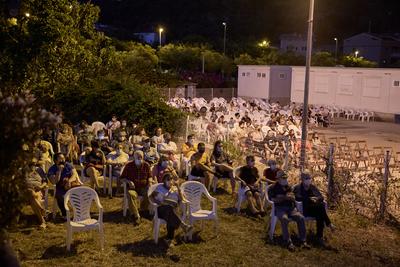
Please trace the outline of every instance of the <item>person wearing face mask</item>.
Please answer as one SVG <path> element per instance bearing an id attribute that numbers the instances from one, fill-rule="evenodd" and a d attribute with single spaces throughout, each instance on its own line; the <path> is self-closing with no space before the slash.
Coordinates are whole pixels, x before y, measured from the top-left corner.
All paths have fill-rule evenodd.
<path id="1" fill-rule="evenodd" d="M 194 139 L 194 135 L 188 135 L 187 138 L 187 142 L 183 143 L 181 149 L 182 156 L 181 163 L 181 167 L 183 174 L 186 177 L 189 173 L 189 169 L 188 171 L 189 166 L 189 162 L 192 155 L 197 152 L 197 146 L 195 143 Z"/>
<path id="2" fill-rule="evenodd" d="M 100 144 L 96 141 L 92 141 L 91 145 L 92 149 L 85 157 L 85 170 L 84 170 L 86 174 L 90 179 L 90 186 L 96 190 L 100 188 L 99 182 L 99 178 L 101 175 L 103 171 L 104 165 L 106 163 L 106 159 L 104 155 L 104 153 L 100 148 Z"/>
<path id="3" fill-rule="evenodd" d="M 42 196 L 43 198 L 42 190 L 47 187 L 47 183 L 45 175 L 42 169 L 37 166 L 38 162 L 35 157 L 29 165 L 30 169 L 26 176 L 26 183 L 29 201 L 29 203 L 38 219 L 40 224 L 40 228 L 45 229 L 46 227 L 45 217 L 46 213 L 42 203 Z"/>
<path id="4" fill-rule="evenodd" d="M 261 193 L 260 189 L 261 183 L 261 179 L 258 170 L 255 166 L 255 160 L 254 156 L 250 155 L 246 157 L 246 165 L 239 168 L 238 173 L 238 177 L 240 178 L 241 186 L 245 193 L 248 203 L 249 208 L 252 215 L 258 217 L 265 216 L 264 204 L 261 198 Z"/>
<path id="5" fill-rule="evenodd" d="M 77 172 L 73 165 L 68 162 L 66 162 L 65 157 L 62 153 L 56 153 L 54 156 L 54 160 L 55 164 L 48 170 L 47 176 L 51 183 L 56 185 L 55 197 L 57 201 L 58 206 L 61 211 L 63 217 L 66 218 L 66 211 L 64 205 L 64 197 L 66 193 L 70 188 L 81 184 L 78 173 Z"/>
<path id="6" fill-rule="evenodd" d="M 155 147 L 151 146 L 151 142 L 150 138 L 145 138 L 143 141 L 143 146 L 142 150 L 144 154 L 144 160 L 151 165 L 153 165 L 157 163 L 160 158 L 160 157 Z"/>
<path id="7" fill-rule="evenodd" d="M 209 155 L 206 152 L 205 144 L 203 143 L 199 143 L 197 147 L 198 149 L 196 153 L 192 155 L 190 159 L 192 170 L 190 171 L 189 178 L 192 180 L 200 180 L 204 179 L 204 183 L 206 187 L 207 189 L 209 185 L 211 180 L 211 175 L 214 174 L 220 177 L 220 175 L 213 170 L 211 168 L 211 163 Z"/>
<path id="8" fill-rule="evenodd" d="M 133 155 L 133 146 L 131 142 L 126 138 L 127 134 L 125 130 L 121 130 L 116 134 L 115 135 L 117 138 L 111 144 L 112 147 L 116 148 L 118 144 L 122 146 L 122 151 L 131 156 Z"/>
<path id="9" fill-rule="evenodd" d="M 277 182 L 277 172 L 282 170 L 277 167 L 277 162 L 274 160 L 269 160 L 267 163 L 269 167 L 265 169 L 263 175 L 266 180 L 267 180 L 268 184 L 273 184 Z"/>
<path id="10" fill-rule="evenodd" d="M 112 166 L 112 176 L 117 177 L 119 177 L 121 173 L 122 166 L 123 166 L 127 163 L 129 159 L 129 155 L 123 151 L 123 145 L 121 144 L 116 143 L 115 148 L 115 150 L 109 153 L 106 157 L 106 162 L 107 164 Z M 118 181 L 117 188 L 120 188 L 119 183 L 119 179 L 118 178 L 117 183 Z"/>
<path id="11" fill-rule="evenodd" d="M 223 150 L 223 146 L 222 141 L 216 141 L 214 145 L 214 148 L 210 159 L 212 167 L 213 166 L 215 166 L 215 171 L 220 174 L 218 176 L 223 177 L 230 178 L 231 182 L 232 195 L 236 195 L 236 181 L 234 178 L 232 164 L 233 166 L 233 161 L 232 161 L 227 153 Z"/>
<path id="12" fill-rule="evenodd" d="M 121 125 L 120 121 L 118 121 L 116 114 L 112 115 L 112 119 L 106 124 L 105 128 L 107 131 L 110 138 L 111 141 L 113 139 L 113 135 L 116 130 L 121 127 Z"/>
<path id="13" fill-rule="evenodd" d="M 170 173 L 165 173 L 162 178 L 162 184 L 158 186 L 153 192 L 150 197 L 153 203 L 158 204 L 157 210 L 159 218 L 165 220 L 167 224 L 167 235 L 165 241 L 168 247 L 173 245 L 172 241 L 173 241 L 175 232 L 180 226 L 186 234 L 187 233 L 192 230 L 192 226 L 189 225 L 182 221 L 176 212 L 177 208 L 182 201 L 187 203 L 187 201 L 181 191 L 178 187 L 174 185 L 173 178 Z"/>
<path id="14" fill-rule="evenodd" d="M 173 178 L 175 182 L 177 182 L 179 178 L 175 170 L 172 166 L 172 165 L 166 156 L 161 156 L 157 165 L 153 167 L 152 171 L 153 183 L 153 184 L 162 182 L 162 178 L 166 173 L 170 173 L 171 177 Z"/>
<path id="15" fill-rule="evenodd" d="M 324 199 L 322 195 L 316 186 L 312 183 L 312 179 L 310 174 L 306 173 L 301 173 L 301 182 L 294 187 L 293 192 L 294 192 L 296 201 L 299 201 L 303 203 L 303 212 L 304 216 L 308 217 L 312 217 L 316 218 L 317 231 L 316 235 L 317 235 L 319 245 L 324 246 L 323 233 L 324 227 L 326 226 L 332 229 L 335 229 L 329 218 L 327 214 L 325 206 Z"/>
<path id="16" fill-rule="evenodd" d="M 157 145 L 157 150 L 160 155 L 164 155 L 168 157 L 169 160 L 173 162 L 173 166 L 177 171 L 178 169 L 179 162 L 176 158 L 176 155 L 178 151 L 178 149 L 176 143 L 172 141 L 172 137 L 170 133 L 165 133 L 164 136 L 164 142 L 160 144 Z"/>
<path id="17" fill-rule="evenodd" d="M 126 164 L 124 169 L 120 177 L 121 181 L 127 183 L 129 188 L 128 191 L 128 204 L 130 212 L 133 218 L 134 225 L 140 224 L 140 216 L 136 202 L 138 196 L 144 197 L 142 202 L 141 200 L 141 206 L 147 209 L 148 205 L 147 194 L 148 187 L 151 180 L 151 172 L 150 165 L 144 161 L 144 155 L 142 150 L 138 150 L 134 152 L 134 160 Z"/>
<path id="18" fill-rule="evenodd" d="M 162 128 L 158 127 L 157 129 L 156 127 L 155 134 L 152 138 L 152 142 L 157 146 L 157 145 L 162 143 L 164 142 L 164 138 Z"/>
<path id="19" fill-rule="evenodd" d="M 284 171 L 278 171 L 277 176 L 278 181 L 269 187 L 268 192 L 269 198 L 274 202 L 275 208 L 275 213 L 281 223 L 283 239 L 287 247 L 291 251 L 296 250 L 290 238 L 288 229 L 289 219 L 293 220 L 297 223 L 299 234 L 299 238 L 301 242 L 301 247 L 306 249 L 310 249 L 310 246 L 306 242 L 306 230 L 304 216 L 296 209 L 294 196 L 293 195 L 292 190 L 288 183 L 287 179 L 288 177 Z"/>

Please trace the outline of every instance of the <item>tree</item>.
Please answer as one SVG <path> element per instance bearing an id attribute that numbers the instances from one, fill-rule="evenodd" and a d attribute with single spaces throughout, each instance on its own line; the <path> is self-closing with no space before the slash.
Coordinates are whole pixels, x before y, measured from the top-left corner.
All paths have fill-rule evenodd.
<path id="1" fill-rule="evenodd" d="M 3 244 L 4 232 L 7 228 L 13 225 L 22 208 L 25 203 L 27 194 L 25 183 L 25 177 L 29 169 L 28 167 L 33 157 L 33 143 L 35 135 L 41 130 L 47 127 L 54 127 L 59 122 L 59 118 L 43 109 L 38 105 L 36 100 L 31 94 L 24 92 L 17 94 L 4 92 L 0 92 L 0 122 L 2 126 L 0 130 L 1 139 L 0 140 L 0 240 L 0 251 Z"/>
<path id="2" fill-rule="evenodd" d="M 3 1 L 1 9 L 4 16 L 0 21 L 2 42 L 0 48 L 2 55 L 0 70 L 3 74 L 0 81 L 1 86 L 19 90 L 29 89 L 40 97 L 53 96 L 55 91 L 79 84 L 83 80 L 106 72 L 112 50 L 104 36 L 95 30 L 94 24 L 98 18 L 99 9 L 89 3 L 82 4 L 75 0 L 26 0 L 21 2 L 19 15 L 15 18 L 9 18 Z M 12 19 L 17 20 L 14 25 L 9 23 Z"/>
<path id="3" fill-rule="evenodd" d="M 346 67 L 357 67 L 374 68 L 378 66 L 379 65 L 375 62 L 369 61 L 365 59 L 362 57 L 357 57 L 351 55 L 345 56 L 341 59 L 340 63 Z"/>
<path id="4" fill-rule="evenodd" d="M 235 64 L 238 65 L 256 65 L 258 64 L 257 60 L 253 58 L 253 57 L 246 53 L 242 54 L 240 54 L 240 56 L 235 58 L 234 61 Z"/>
<path id="5" fill-rule="evenodd" d="M 318 52 L 312 55 L 312 65 L 315 66 L 334 66 L 336 65 L 336 61 L 332 54 L 328 52 Z"/>

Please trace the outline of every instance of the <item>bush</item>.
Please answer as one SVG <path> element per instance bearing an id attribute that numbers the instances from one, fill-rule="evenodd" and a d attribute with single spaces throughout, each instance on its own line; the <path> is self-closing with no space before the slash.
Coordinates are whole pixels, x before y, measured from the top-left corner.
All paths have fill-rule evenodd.
<path id="1" fill-rule="evenodd" d="M 156 88 L 150 85 L 142 84 L 135 80 L 130 79 L 129 80 L 104 77 L 87 83 L 83 86 L 70 90 L 63 91 L 56 95 L 56 102 L 61 106 L 66 118 L 75 123 L 82 121 L 80 120 L 95 121 L 99 120 L 105 122 L 111 118 L 112 114 L 116 114 L 120 118 L 127 119 L 128 122 L 138 122 L 148 130 L 152 131 L 157 127 L 161 127 L 170 132 L 175 133 L 179 132 L 183 117 L 183 113 L 177 109 L 170 107 L 162 100 L 160 91 Z"/>
<path id="2" fill-rule="evenodd" d="M 18 95 L 5 93 L 0 93 L 0 135 L 1 137 L 0 142 L 0 231 L 12 225 L 15 219 L 18 215 L 24 203 L 25 192 L 26 188 L 25 183 L 25 176 L 28 170 L 27 167 L 32 160 L 33 156 L 32 152 L 34 135 L 40 130 L 46 127 L 53 127 L 59 122 L 57 117 L 48 112 L 37 105 L 33 96 L 27 93 L 23 93 Z"/>

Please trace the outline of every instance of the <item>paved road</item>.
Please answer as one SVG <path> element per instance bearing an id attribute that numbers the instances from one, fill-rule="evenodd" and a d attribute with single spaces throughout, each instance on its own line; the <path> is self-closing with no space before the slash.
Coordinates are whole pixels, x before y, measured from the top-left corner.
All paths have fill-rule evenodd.
<path id="1" fill-rule="evenodd" d="M 325 134 L 326 137 L 331 137 L 346 136 L 349 141 L 356 140 L 366 140 L 369 148 L 376 146 L 391 146 L 396 151 L 400 151 L 400 124 L 397 124 L 385 122 L 366 122 L 347 120 L 341 118 L 335 120 L 334 125 L 329 128 L 317 128 L 317 131 Z"/>

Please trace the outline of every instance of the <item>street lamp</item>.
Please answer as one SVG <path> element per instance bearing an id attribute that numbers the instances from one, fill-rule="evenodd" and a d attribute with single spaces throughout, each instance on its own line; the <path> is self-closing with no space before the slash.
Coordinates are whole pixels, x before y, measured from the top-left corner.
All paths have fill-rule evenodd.
<path id="1" fill-rule="evenodd" d="M 159 42 L 160 48 L 162 45 L 162 32 L 165 30 L 163 28 L 159 28 Z"/>
<path id="2" fill-rule="evenodd" d="M 335 37 L 334 39 L 336 43 L 335 50 L 335 62 L 337 65 L 338 59 L 338 38 Z"/>
<path id="3" fill-rule="evenodd" d="M 223 47 L 223 55 L 225 55 L 226 49 L 226 34 L 227 24 L 228 23 L 224 22 L 222 24 L 224 27 L 224 32 Z"/>
<path id="4" fill-rule="evenodd" d="M 30 13 L 25 13 L 25 16 L 29 18 L 30 17 Z"/>
<path id="5" fill-rule="evenodd" d="M 300 167 L 302 171 L 304 170 L 306 158 L 306 152 L 307 132 L 308 110 L 309 87 L 310 73 L 311 62 L 312 52 L 313 28 L 314 10 L 314 0 L 310 0 L 309 15 L 308 25 L 307 44 L 306 62 L 305 77 L 305 81 L 304 98 L 303 102 L 302 123 L 302 129 L 300 159 Z"/>
<path id="6" fill-rule="evenodd" d="M 359 54 L 359 51 L 357 49 L 355 52 L 355 57 L 357 58 Z"/>

